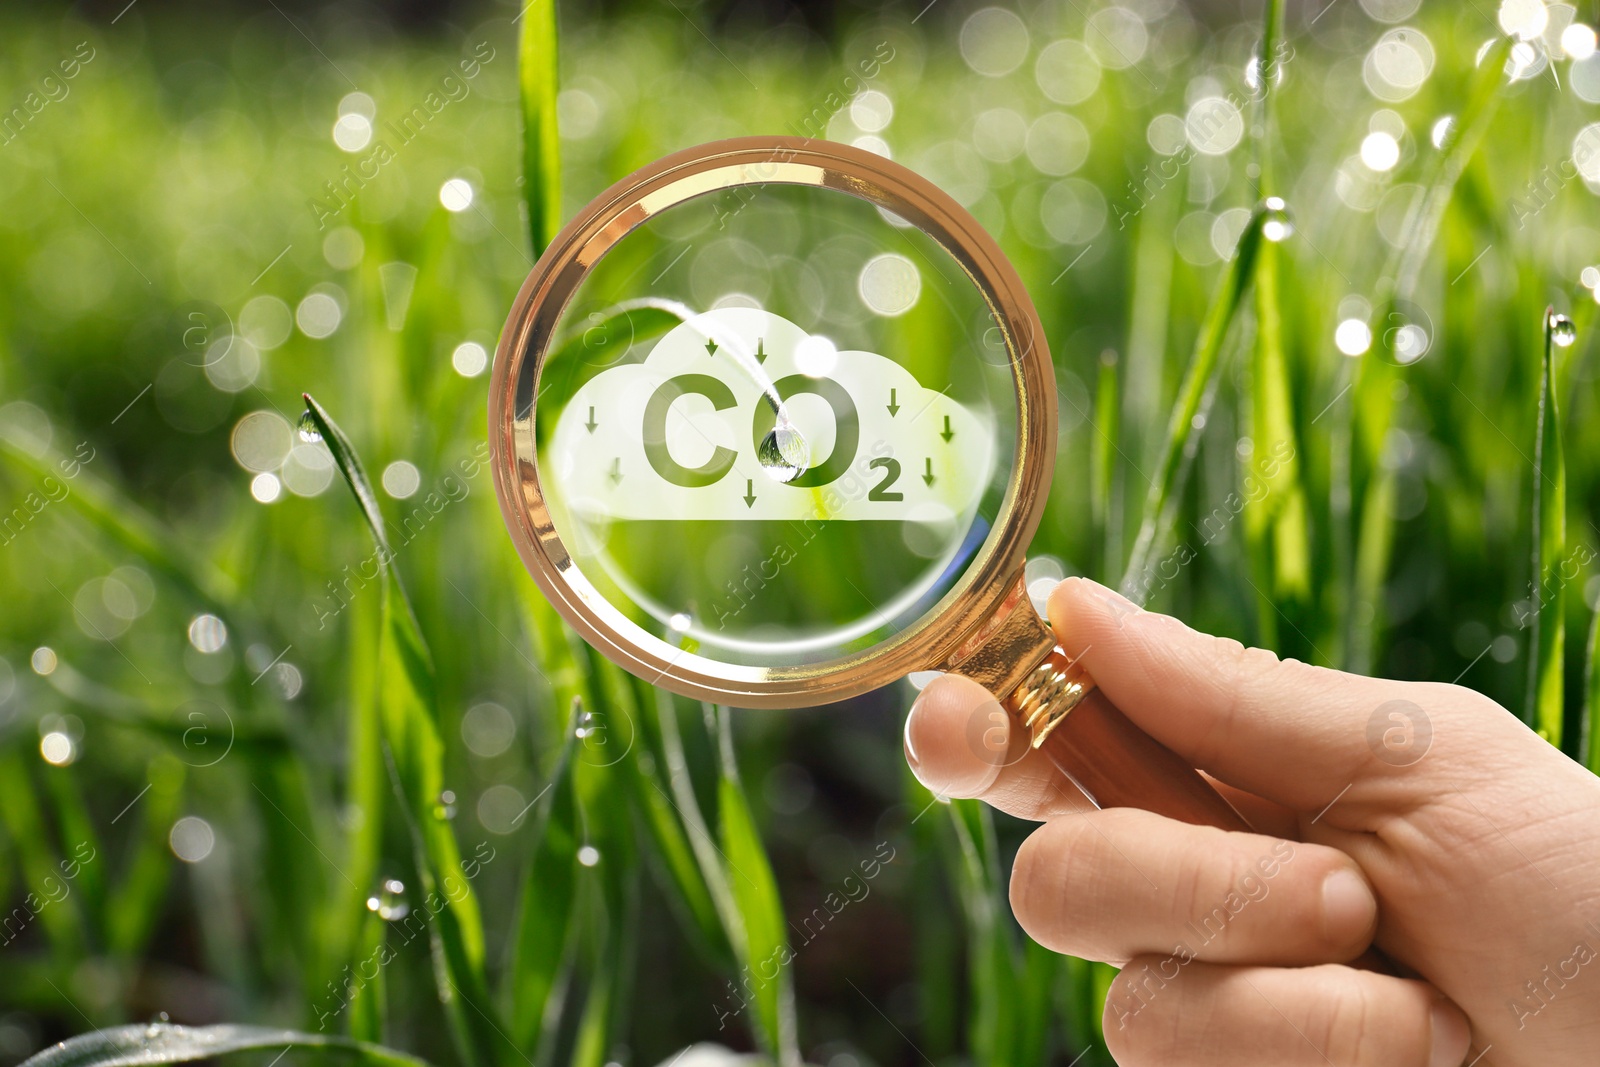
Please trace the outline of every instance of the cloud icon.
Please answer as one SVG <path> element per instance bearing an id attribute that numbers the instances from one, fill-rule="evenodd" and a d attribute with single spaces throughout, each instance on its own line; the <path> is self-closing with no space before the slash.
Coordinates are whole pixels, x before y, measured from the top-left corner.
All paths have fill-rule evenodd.
<path id="1" fill-rule="evenodd" d="M 992 421 L 921 382 L 892 359 L 867 351 L 838 351 L 830 341 L 762 309 L 735 307 L 693 315 L 660 338 L 643 361 L 605 369 L 581 387 L 559 416 L 543 462 L 568 509 L 587 521 L 638 520 L 796 521 L 806 520 L 947 522 L 973 509 L 991 477 L 995 446 Z"/>

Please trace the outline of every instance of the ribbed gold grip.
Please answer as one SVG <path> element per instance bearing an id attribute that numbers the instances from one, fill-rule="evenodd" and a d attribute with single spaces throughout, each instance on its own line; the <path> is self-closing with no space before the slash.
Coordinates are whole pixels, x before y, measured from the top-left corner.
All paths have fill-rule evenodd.
<path id="1" fill-rule="evenodd" d="M 1094 682 L 1075 660 L 1068 660 L 1058 648 L 1037 667 L 1008 698 L 1007 703 L 1029 730 L 1031 747 L 1037 749 L 1065 718 L 1094 687 Z"/>
<path id="2" fill-rule="evenodd" d="M 967 638 L 944 664 L 944 669 L 967 676 L 1002 698 L 1005 707 L 1029 730 L 1031 747 L 1041 751 L 1057 769 L 1099 807 L 1138 807 L 1185 822 L 1247 832 L 1250 824 L 1187 762 L 1155 741 L 1118 710 L 1079 663 L 1057 644 L 1053 632 L 1032 607 L 1020 572 L 999 611 Z"/>

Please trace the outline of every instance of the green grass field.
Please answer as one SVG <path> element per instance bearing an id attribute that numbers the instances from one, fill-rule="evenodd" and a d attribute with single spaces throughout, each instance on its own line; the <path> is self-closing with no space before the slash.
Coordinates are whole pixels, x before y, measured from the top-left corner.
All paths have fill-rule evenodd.
<path id="1" fill-rule="evenodd" d="M 913 781 L 900 754 L 909 683 L 833 708 L 777 713 L 702 707 L 632 680 L 582 645 L 539 597 L 506 538 L 486 464 L 486 367 L 516 289 L 560 223 L 614 180 L 670 151 L 726 136 L 784 132 L 866 144 L 932 178 L 995 234 L 1037 302 L 1057 369 L 1061 447 L 1030 579 L 1088 574 L 1203 628 L 1328 666 L 1471 685 L 1515 711 L 1574 758 L 1600 770 L 1595 610 L 1600 437 L 1591 336 L 1600 277 L 1600 73 L 1590 5 L 1389 0 L 1188 6 L 1176 0 L 842 6 L 820 21 L 676 2 L 584 6 L 540 0 L 389 22 L 370 7 L 8 9 L 0 21 L 0 709 L 0 1059 L 13 1064 L 74 1033 L 101 1034 L 59 1058 L 110 1067 L 118 1041 L 172 1061 L 231 1051 L 474 1067 L 652 1065 L 708 1041 L 788 1065 L 1107 1063 L 1097 1033 L 1109 968 L 1054 956 L 1022 937 L 1005 901 L 1009 857 L 1028 828 L 968 802 L 940 804 Z"/>

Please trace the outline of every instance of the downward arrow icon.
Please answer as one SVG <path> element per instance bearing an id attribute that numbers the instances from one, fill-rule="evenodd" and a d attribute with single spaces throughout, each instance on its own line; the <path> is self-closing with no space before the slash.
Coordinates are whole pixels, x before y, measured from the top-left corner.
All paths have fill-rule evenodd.
<path id="1" fill-rule="evenodd" d="M 620 456 L 614 460 L 608 476 L 614 486 L 619 483 L 623 478 L 620 468 Z"/>
<path id="2" fill-rule="evenodd" d="M 706 350 L 708 351 L 708 355 L 713 356 L 719 347 L 714 340 L 707 339 Z"/>
<path id="3" fill-rule="evenodd" d="M 595 408 L 591 405 L 588 409 L 588 421 L 584 424 L 587 428 L 588 432 L 592 434 L 598 425 L 595 419 Z"/>
<path id="4" fill-rule="evenodd" d="M 895 416 L 900 408 L 897 402 L 896 395 L 897 390 L 891 388 L 890 403 L 886 406 L 892 418 Z"/>
<path id="5" fill-rule="evenodd" d="M 950 415 L 944 415 L 943 430 L 940 435 L 947 444 L 951 440 L 954 434 L 950 426 Z"/>
<path id="6" fill-rule="evenodd" d="M 932 462 L 931 457 L 925 458 L 925 473 L 922 478 L 927 486 L 931 487 L 934 483 L 936 479 L 932 471 Z"/>
<path id="7" fill-rule="evenodd" d="M 747 508 L 752 508 L 756 498 L 753 492 L 753 479 L 747 479 L 747 490 L 746 494 L 743 498 L 747 504 Z"/>

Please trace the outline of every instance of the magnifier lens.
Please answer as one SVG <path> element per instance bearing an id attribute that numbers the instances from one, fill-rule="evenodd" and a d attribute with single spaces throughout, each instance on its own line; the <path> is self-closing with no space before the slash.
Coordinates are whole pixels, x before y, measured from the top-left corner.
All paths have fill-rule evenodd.
<path id="1" fill-rule="evenodd" d="M 771 668 L 817 665 L 883 643 L 928 613 L 952 590 L 995 526 L 1016 459 L 1018 401 L 1006 337 L 976 285 L 936 240 L 860 197 L 831 188 L 774 183 L 735 187 L 668 206 L 618 240 L 589 271 L 562 313 L 539 377 L 528 360 L 516 385 L 520 410 L 533 401 L 538 468 L 551 521 L 581 578 L 648 639 L 719 662 Z"/>

